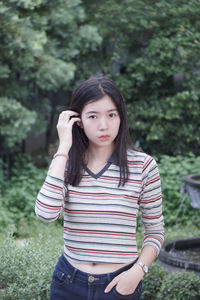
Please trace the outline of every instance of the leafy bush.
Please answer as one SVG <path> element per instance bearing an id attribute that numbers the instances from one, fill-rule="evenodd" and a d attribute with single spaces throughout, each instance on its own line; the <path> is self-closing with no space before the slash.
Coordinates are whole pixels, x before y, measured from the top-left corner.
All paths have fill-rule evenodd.
<path id="1" fill-rule="evenodd" d="M 25 246 L 17 246 L 13 237 L 7 237 L 4 241 L 0 243 L 0 298 L 2 300 L 13 300 L 11 299 L 20 300 L 45 300 L 49 299 L 49 291 L 52 273 L 58 258 L 61 252 L 61 246 L 56 246 L 54 242 L 52 248 L 52 241 L 53 237 L 49 236 L 47 241 L 40 235 L 35 243 L 33 240 L 26 243 Z"/>
<path id="2" fill-rule="evenodd" d="M 150 268 L 148 273 L 147 273 L 143 279 L 143 287 L 142 300 L 155 300 L 155 296 L 160 289 L 162 282 L 164 278 L 168 274 L 166 270 L 162 267 L 155 264 L 153 264 Z"/>
<path id="3" fill-rule="evenodd" d="M 177 300 L 199 300 L 200 290 L 200 278 L 194 274 L 190 272 L 178 272 L 170 274 L 162 267 L 154 263 L 150 268 L 149 273 L 144 277 L 143 282 L 143 287 L 142 300 L 172 300 L 170 299 Z"/>
<path id="4" fill-rule="evenodd" d="M 5 97 L 0 97 L 0 121 L 1 125 L 0 130 L 0 137 L 2 146 L 6 149 L 11 148 L 20 143 L 26 136 L 36 121 L 36 113 L 29 110 L 22 106 L 19 102 L 14 99 L 9 98 Z"/>
<path id="5" fill-rule="evenodd" d="M 13 175 L 11 179 L 7 184 L 6 189 L 2 192 L 2 196 L 0 200 L 0 204 L 2 209 L 0 215 L 0 226 L 3 228 L 9 224 L 14 224 L 16 227 L 16 233 L 21 226 L 22 228 L 25 220 L 30 221 L 35 218 L 34 207 L 36 197 L 39 190 L 45 178 L 46 174 L 46 169 L 38 169 L 33 163 L 30 157 L 26 155 L 19 155 L 15 161 L 12 171 Z"/>
<path id="6" fill-rule="evenodd" d="M 181 208 L 180 213 L 177 219 L 177 214 L 182 200 L 184 196 L 181 192 L 181 187 L 183 183 L 182 178 L 186 175 L 198 173 L 200 172 L 199 165 L 200 167 L 200 157 L 195 157 L 192 153 L 187 156 L 179 156 L 173 157 L 164 155 L 160 157 L 159 168 L 162 183 L 163 199 L 163 211 L 165 219 L 165 224 L 168 226 L 173 226 L 176 222 L 183 224 L 192 219 L 197 222 L 199 216 L 199 212 L 191 207 L 189 198 L 187 197 L 183 204 Z"/>
<path id="7" fill-rule="evenodd" d="M 200 277 L 199 277 L 192 273 L 186 272 L 178 272 L 164 277 L 159 293 L 157 295 L 156 300 L 172 300 L 170 299 L 177 300 L 199 300 L 200 294 Z"/>
<path id="8" fill-rule="evenodd" d="M 14 238 L 10 236 L 0 242 L 0 299 L 3 300 L 49 300 L 49 290 L 52 273 L 62 248 L 61 233 L 58 240 L 58 227 L 53 224 L 42 224 L 40 228 L 42 234 L 37 235 L 37 241 L 33 240 L 27 241 L 23 246 L 19 246 Z M 200 278 L 192 273 L 180 272 L 169 274 L 167 272 L 163 267 L 159 266 L 154 263 L 150 268 L 149 273 L 143 278 L 143 289 L 142 300 L 199 300 L 200 290 Z M 37 221 L 37 225 L 41 222 Z"/>

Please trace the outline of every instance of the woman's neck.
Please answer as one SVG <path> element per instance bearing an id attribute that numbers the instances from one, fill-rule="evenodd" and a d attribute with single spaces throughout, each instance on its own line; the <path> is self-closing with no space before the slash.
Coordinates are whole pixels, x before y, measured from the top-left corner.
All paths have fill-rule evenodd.
<path id="1" fill-rule="evenodd" d="M 114 150 L 114 144 L 106 147 L 95 147 L 91 145 L 90 144 L 86 152 L 86 161 L 91 163 L 92 162 L 107 162 L 107 161 L 110 157 L 112 154 Z"/>

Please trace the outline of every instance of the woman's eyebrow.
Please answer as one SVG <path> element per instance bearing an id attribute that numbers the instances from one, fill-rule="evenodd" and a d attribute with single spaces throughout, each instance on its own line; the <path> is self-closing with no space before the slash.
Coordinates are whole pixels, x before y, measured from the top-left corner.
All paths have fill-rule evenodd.
<path id="1" fill-rule="evenodd" d="M 87 114 L 96 113 L 97 114 L 100 112 L 96 111 L 89 111 L 85 113 Z M 117 111 L 117 109 L 113 108 L 115 109 L 109 109 L 107 112 Z"/>
<path id="2" fill-rule="evenodd" d="M 108 112 L 115 111 L 117 111 L 117 109 L 116 108 L 108 110 Z"/>
<path id="3" fill-rule="evenodd" d="M 86 114 L 97 113 L 99 112 L 96 111 L 90 111 L 86 112 Z"/>

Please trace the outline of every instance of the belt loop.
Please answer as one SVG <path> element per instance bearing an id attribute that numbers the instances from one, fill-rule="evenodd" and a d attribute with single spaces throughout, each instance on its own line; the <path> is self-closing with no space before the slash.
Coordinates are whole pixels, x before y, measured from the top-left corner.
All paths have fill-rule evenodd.
<path id="1" fill-rule="evenodd" d="M 72 283 L 76 274 L 78 270 L 79 269 L 74 268 L 74 270 L 72 276 L 70 280 L 70 283 Z"/>
<path id="2" fill-rule="evenodd" d="M 107 273 L 107 278 L 109 283 L 111 280 L 111 278 L 110 273 Z"/>

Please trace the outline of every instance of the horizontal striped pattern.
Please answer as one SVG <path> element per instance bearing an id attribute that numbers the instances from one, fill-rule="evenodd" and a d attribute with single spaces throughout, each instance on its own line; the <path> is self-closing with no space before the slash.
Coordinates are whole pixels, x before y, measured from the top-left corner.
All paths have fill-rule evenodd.
<path id="1" fill-rule="evenodd" d="M 53 177 L 48 175 L 37 197 L 35 209 L 37 216 L 45 222 L 51 222 L 57 219 L 64 210 L 64 253 L 66 257 L 76 262 L 96 262 L 127 263 L 131 262 L 138 257 L 138 253 L 136 241 L 136 230 L 138 210 L 140 208 L 144 227 L 144 238 L 142 247 L 149 245 L 153 246 L 159 253 L 163 240 L 164 233 L 163 229 L 162 202 L 160 177 L 155 160 L 150 156 L 146 154 L 129 150 L 127 155 L 130 174 L 129 179 L 125 185 L 118 187 L 119 177 L 119 169 L 118 165 L 112 162 L 99 177 L 92 176 L 92 173 L 85 170 L 80 183 L 77 187 L 69 185 L 65 186 L 63 179 Z"/>

